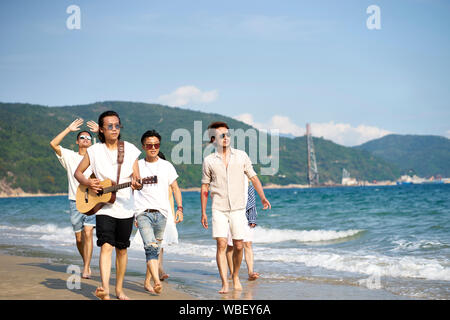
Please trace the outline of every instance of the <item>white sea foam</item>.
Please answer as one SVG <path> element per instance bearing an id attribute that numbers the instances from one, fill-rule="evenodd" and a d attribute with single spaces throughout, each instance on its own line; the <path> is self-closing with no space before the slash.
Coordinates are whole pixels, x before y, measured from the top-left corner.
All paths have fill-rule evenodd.
<path id="1" fill-rule="evenodd" d="M 7 226 L 1 225 L 0 229 L 7 230 L 9 237 L 15 237 L 23 239 L 29 238 L 32 239 L 44 240 L 57 243 L 74 243 L 73 227 L 60 227 L 54 224 L 46 224 L 44 225 L 32 225 L 27 227 L 23 227 Z"/>
<path id="2" fill-rule="evenodd" d="M 357 235 L 361 230 L 332 231 L 324 230 L 301 231 L 289 230 L 269 229 L 258 227 L 256 234 L 256 242 L 261 243 L 254 246 L 255 262 L 292 263 L 308 267 L 317 267 L 340 272 L 352 272 L 367 275 L 378 275 L 382 277 L 408 278 L 450 281 L 450 265 L 448 260 L 419 258 L 415 256 L 395 257 L 378 254 L 370 254 L 338 250 L 331 248 L 279 248 L 267 247 L 264 243 L 270 243 L 295 240 L 300 242 L 329 241 Z M 66 246 L 74 241 L 73 231 L 71 227 L 60 227 L 54 224 L 20 227 L 0 225 L 1 235 L 7 237 L 11 242 L 18 238 L 28 241 L 42 240 L 53 243 L 57 246 Z M 170 246 L 168 250 L 169 254 L 186 255 L 201 258 L 205 258 L 212 262 L 215 258 L 216 250 L 215 244 L 207 245 L 181 241 L 178 245 Z M 140 252 L 144 249 L 138 232 L 131 243 L 131 250 Z M 399 242 L 400 246 L 412 247 L 406 242 Z M 428 245 L 424 242 L 419 242 L 418 245 Z"/>
<path id="3" fill-rule="evenodd" d="M 435 259 L 425 259 L 414 257 L 391 257 L 383 255 L 375 255 L 359 254 L 352 252 L 341 252 L 319 251 L 315 249 L 302 249 L 292 248 L 278 249 L 258 246 L 254 246 L 255 261 L 279 263 L 296 263 L 308 267 L 317 267 L 340 272 L 352 272 L 372 276 L 402 278 L 409 278 L 450 281 L 450 268 L 447 262 Z M 189 255 L 204 258 L 215 259 L 216 249 L 215 245 L 204 245 L 188 243 L 182 243 L 171 247 L 168 251 L 172 254 Z M 141 246 L 138 250 L 142 250 Z"/>
<path id="4" fill-rule="evenodd" d="M 257 243 L 274 243 L 287 241 L 310 242 L 330 241 L 352 237 L 363 232 L 363 230 L 347 230 L 343 231 L 325 230 L 299 230 L 277 229 L 269 229 L 261 227 L 256 227 L 255 231 L 254 242 Z"/>
<path id="5" fill-rule="evenodd" d="M 449 246 L 448 245 L 439 241 L 427 240 L 408 241 L 406 240 L 400 239 L 402 240 L 397 240 L 392 242 L 397 246 L 391 250 L 394 251 L 413 251 L 423 249 L 439 249 L 446 248 Z"/>

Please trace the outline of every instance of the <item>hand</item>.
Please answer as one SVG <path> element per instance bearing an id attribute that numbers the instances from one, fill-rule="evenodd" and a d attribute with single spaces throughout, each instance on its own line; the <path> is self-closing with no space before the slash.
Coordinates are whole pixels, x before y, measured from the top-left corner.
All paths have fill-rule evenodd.
<path id="1" fill-rule="evenodd" d="M 208 221 L 206 213 L 202 213 L 201 222 L 204 228 L 207 229 L 208 229 Z"/>
<path id="2" fill-rule="evenodd" d="M 252 223 L 248 225 L 251 227 L 249 228 L 253 228 L 256 227 L 256 224 Z"/>
<path id="3" fill-rule="evenodd" d="M 94 121 L 91 120 L 87 122 L 87 126 L 89 127 L 91 132 L 96 133 L 100 132 L 99 131 L 99 127 L 98 124 Z"/>
<path id="4" fill-rule="evenodd" d="M 271 209 L 271 205 L 269 201 L 268 202 L 267 198 L 265 198 L 261 200 L 263 206 L 263 210 L 266 210 L 267 208 Z"/>
<path id="5" fill-rule="evenodd" d="M 176 224 L 182 222 L 183 220 L 183 211 L 181 209 L 177 209 L 176 213 L 175 214 L 175 222 Z"/>
<path id="6" fill-rule="evenodd" d="M 75 120 L 68 126 L 68 129 L 72 132 L 80 130 L 80 126 L 83 124 L 84 120 L 80 118 L 79 118 Z"/>
<path id="7" fill-rule="evenodd" d="M 89 188 L 93 190 L 95 192 L 101 191 L 102 189 L 102 188 L 100 184 L 100 180 L 99 180 L 95 178 L 89 178 L 89 185 L 88 183 Z"/>
<path id="8" fill-rule="evenodd" d="M 139 228 L 137 219 L 135 219 L 134 222 L 135 227 L 138 228 Z"/>
<path id="9" fill-rule="evenodd" d="M 132 182 L 131 186 L 133 190 L 140 190 L 144 187 L 143 186 L 140 182 L 141 179 L 139 178 L 135 178 L 133 175 L 132 177 Z"/>

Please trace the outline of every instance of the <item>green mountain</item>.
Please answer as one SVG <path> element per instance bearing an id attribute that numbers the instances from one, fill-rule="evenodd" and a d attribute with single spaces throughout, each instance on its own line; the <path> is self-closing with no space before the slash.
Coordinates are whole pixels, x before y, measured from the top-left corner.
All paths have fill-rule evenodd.
<path id="1" fill-rule="evenodd" d="M 391 134 L 378 139 L 367 142 L 354 148 L 361 150 L 365 150 L 371 153 L 375 156 L 380 157 L 398 166 L 403 173 L 413 173 L 423 177 L 427 177 L 439 175 L 443 177 L 450 177 L 450 139 L 444 137 L 436 136 L 402 135 Z"/>
<path id="2" fill-rule="evenodd" d="M 66 175 L 49 145 L 50 140 L 71 123 L 76 117 L 82 117 L 85 121 L 92 120 L 97 121 L 101 112 L 108 110 L 114 110 L 119 113 L 124 127 L 121 132 L 123 139 L 132 143 L 140 148 L 140 137 L 147 129 L 155 129 L 160 132 L 162 139 L 161 151 L 165 154 L 168 160 L 173 162 L 172 153 L 180 144 L 181 140 L 171 141 L 171 135 L 183 129 L 189 133 L 193 140 L 200 139 L 194 128 L 200 124 L 200 134 L 206 130 L 208 124 L 214 121 L 226 121 L 231 128 L 247 130 L 253 128 L 246 124 L 220 114 L 206 113 L 154 104 L 114 101 L 107 101 L 85 105 L 56 107 L 15 103 L 0 103 L 0 188 L 5 185 L 15 188 L 21 188 L 27 192 L 38 192 L 51 193 L 67 191 Z M 396 166 L 366 151 L 342 146 L 321 138 L 314 138 L 317 162 L 321 182 L 333 181 L 337 183 L 341 182 L 342 168 L 346 168 L 352 176 L 360 180 L 393 180 L 400 176 L 400 171 Z M 263 184 L 271 183 L 284 185 L 293 183 L 300 184 L 307 184 L 307 149 L 305 137 L 290 138 L 279 137 L 279 171 L 274 175 L 259 175 Z M 179 177 L 180 187 L 199 187 L 201 178 L 201 154 L 197 164 L 175 164 Z M 76 133 L 71 133 L 61 142 L 63 147 L 75 149 Z M 267 148 L 269 155 L 271 148 L 270 135 L 266 142 L 260 145 Z M 261 168 L 268 167 L 268 164 L 254 164 L 255 170 L 259 174 Z M 179 153 L 184 157 L 190 152 L 194 161 L 194 150 Z M 244 148 L 250 153 L 248 140 Z M 207 147 L 207 142 L 203 142 L 203 147 Z"/>

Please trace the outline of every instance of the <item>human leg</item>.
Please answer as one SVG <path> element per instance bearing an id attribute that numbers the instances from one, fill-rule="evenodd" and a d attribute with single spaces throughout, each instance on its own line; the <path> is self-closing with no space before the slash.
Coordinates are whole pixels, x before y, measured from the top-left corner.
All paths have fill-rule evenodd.
<path id="1" fill-rule="evenodd" d="M 94 228 L 90 226 L 85 226 L 83 230 L 83 256 L 84 266 L 82 274 L 82 278 L 89 279 L 91 275 L 91 271 L 90 266 L 92 256 L 93 248 L 93 230 Z"/>
<path id="2" fill-rule="evenodd" d="M 127 265 L 127 259 L 128 257 L 126 248 L 122 249 L 116 248 L 116 285 L 115 289 L 117 298 L 121 300 L 129 300 L 129 299 L 123 292 L 123 283 Z"/>
<path id="3" fill-rule="evenodd" d="M 101 286 L 96 289 L 95 294 L 98 297 L 103 300 L 110 300 L 109 291 L 109 283 L 111 272 L 111 262 L 112 252 L 115 245 L 115 219 L 111 217 L 104 215 L 96 215 L 97 237 L 97 244 L 100 248 L 99 266 L 100 270 L 101 282 Z"/>
<path id="4" fill-rule="evenodd" d="M 116 287 L 115 289 L 117 298 L 121 300 L 129 300 L 129 298 L 124 294 L 123 289 L 123 283 L 127 265 L 128 256 L 127 249 L 130 245 L 130 241 L 129 240 L 131 235 L 133 224 L 133 217 L 125 219 L 117 219 L 116 222 L 115 238 L 116 255 Z"/>
<path id="5" fill-rule="evenodd" d="M 159 274 L 159 259 L 161 244 L 167 219 L 159 212 L 153 212 L 149 213 L 147 212 L 137 217 L 139 230 L 143 240 L 146 257 L 147 265 L 146 278 L 144 284 L 145 289 L 151 292 L 160 293 L 162 289 Z M 152 278 L 154 282 L 154 287 L 151 286 L 150 279 Z"/>
<path id="6" fill-rule="evenodd" d="M 232 275 L 233 285 L 235 290 L 242 290 L 242 287 L 239 278 L 239 272 L 242 261 L 243 255 L 243 240 L 239 240 L 233 239 L 233 271 Z"/>
<path id="7" fill-rule="evenodd" d="M 96 293 L 95 291 L 96 296 L 103 300 L 110 300 L 109 291 L 109 283 L 111 272 L 111 261 L 113 246 L 108 243 L 104 243 L 101 247 L 100 252 L 99 264 L 101 280 L 101 286 L 97 288 Z"/>
<path id="8" fill-rule="evenodd" d="M 222 287 L 219 291 L 220 294 L 226 293 L 230 290 L 229 289 L 227 278 L 227 262 L 226 258 L 227 240 L 226 238 L 217 238 L 216 241 L 217 243 L 216 260 L 219 272 L 220 277 L 222 282 Z"/>
<path id="9" fill-rule="evenodd" d="M 84 215 L 79 212 L 76 207 L 76 202 L 72 200 L 69 201 L 70 219 L 71 223 L 75 234 L 76 246 L 79 253 L 82 258 L 84 264 L 84 257 L 83 250 L 84 248 L 82 230 L 83 232 L 83 217 Z"/>

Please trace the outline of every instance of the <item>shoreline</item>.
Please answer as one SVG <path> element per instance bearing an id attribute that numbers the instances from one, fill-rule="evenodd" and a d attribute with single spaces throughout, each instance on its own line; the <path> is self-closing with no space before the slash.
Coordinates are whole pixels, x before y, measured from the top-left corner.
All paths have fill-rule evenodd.
<path id="1" fill-rule="evenodd" d="M 38 197 L 66 196 L 69 194 L 67 193 L 52 193 L 54 194 L 46 193 L 28 193 L 24 192 L 22 193 L 18 193 L 10 194 L 0 193 L 0 198 L 15 198 Z M 317 188 L 308 186 L 310 185 L 294 184 L 282 185 L 274 184 L 263 185 L 263 189 L 300 189 Z M 330 188 L 337 187 L 366 187 L 371 186 L 375 187 L 378 186 L 395 186 L 395 183 L 388 183 L 384 184 L 376 184 L 354 185 L 342 185 L 338 184 L 334 185 L 321 185 L 316 187 Z M 192 187 L 188 188 L 179 188 L 183 192 L 200 192 L 202 188 L 198 187 Z"/>
<path id="2" fill-rule="evenodd" d="M 92 279 L 84 279 L 76 278 L 76 274 L 67 267 L 73 267 L 75 271 L 78 265 L 66 265 L 52 262 L 50 258 L 20 256 L 1 251 L 0 254 L 0 300 L 99 300 L 94 294 L 95 289 L 101 285 L 99 269 L 92 267 Z M 198 299 L 178 289 L 175 289 L 173 284 L 163 281 L 163 292 L 159 295 L 153 295 L 145 291 L 143 285 L 143 278 L 134 276 L 125 275 L 124 284 L 124 292 L 131 300 L 196 300 Z M 111 300 L 116 300 L 115 291 L 115 273 L 112 269 L 110 284 L 110 294 Z"/>

